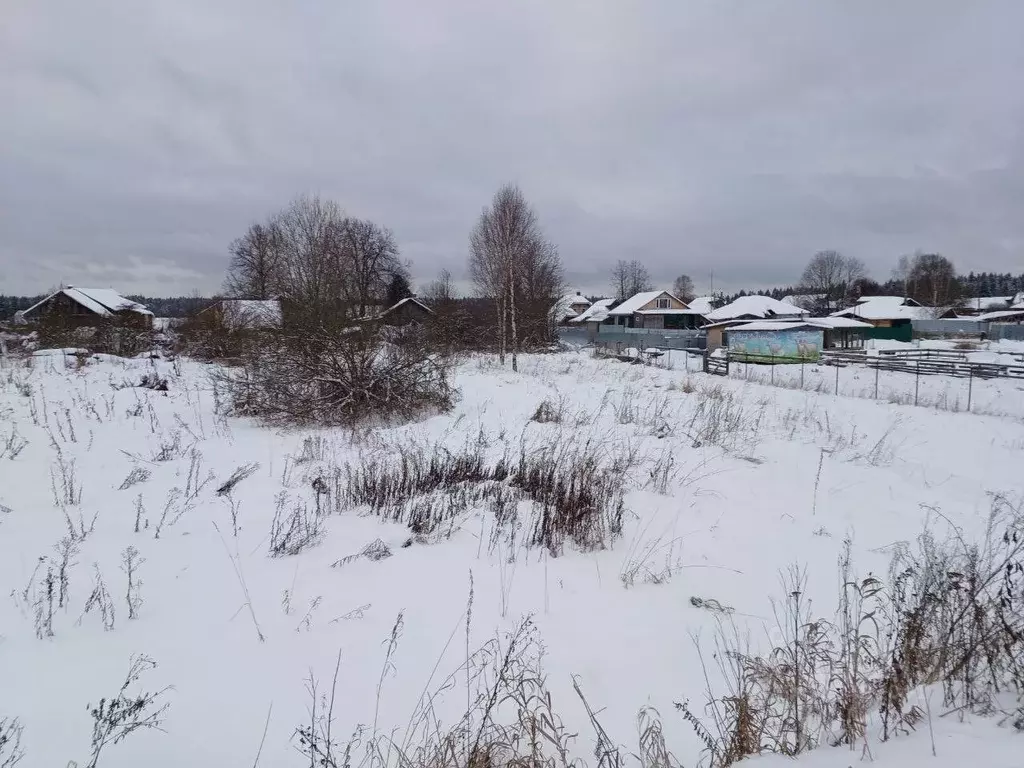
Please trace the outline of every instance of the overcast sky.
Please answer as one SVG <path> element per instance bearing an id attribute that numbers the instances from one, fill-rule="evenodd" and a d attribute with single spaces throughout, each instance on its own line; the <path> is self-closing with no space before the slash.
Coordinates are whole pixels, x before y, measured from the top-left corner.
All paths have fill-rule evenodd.
<path id="1" fill-rule="evenodd" d="M 619 258 L 643 260 L 659 285 L 686 271 L 704 292 L 714 271 L 715 288 L 759 287 L 793 282 L 813 251 L 830 247 L 862 258 L 877 277 L 886 277 L 897 255 L 919 248 L 944 252 L 962 270 L 1024 271 L 1024 2 L 763 0 L 183 0 L 0 0 L 0 293 L 38 293 L 63 281 L 155 295 L 217 291 L 223 279 L 229 242 L 250 224 L 302 193 L 319 193 L 393 229 L 418 281 L 446 268 L 464 277 L 468 229 L 499 184 L 519 182 L 560 250 L 572 287 L 607 292 L 609 267 Z"/>

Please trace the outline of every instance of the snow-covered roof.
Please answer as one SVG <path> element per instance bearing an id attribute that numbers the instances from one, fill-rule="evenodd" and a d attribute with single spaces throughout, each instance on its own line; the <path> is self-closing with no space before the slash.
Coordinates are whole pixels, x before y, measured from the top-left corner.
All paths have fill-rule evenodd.
<path id="1" fill-rule="evenodd" d="M 986 297 L 975 297 L 964 300 L 963 307 L 977 311 L 1003 309 L 1007 309 L 1014 301 L 1015 296 L 990 296 Z"/>
<path id="2" fill-rule="evenodd" d="M 690 309 L 695 310 L 699 313 L 706 316 L 713 308 L 714 297 L 708 296 L 694 298 L 687 303 Z"/>
<path id="3" fill-rule="evenodd" d="M 670 297 L 685 305 L 686 304 L 669 292 L 662 290 L 657 290 L 638 293 L 627 299 L 610 311 L 610 314 L 615 316 L 622 315 L 631 315 L 647 304 L 662 296 Z"/>
<path id="4" fill-rule="evenodd" d="M 227 328 L 235 329 L 244 328 L 266 328 L 280 326 L 282 317 L 280 300 L 223 300 L 220 305 L 224 324 Z"/>
<path id="5" fill-rule="evenodd" d="M 962 318 L 974 320 L 978 322 L 993 322 L 1010 320 L 1015 319 L 1020 319 L 1024 320 L 1024 307 L 1017 309 L 1004 310 L 986 313 L 970 318 Z"/>
<path id="6" fill-rule="evenodd" d="M 844 318 L 833 318 L 810 318 L 795 320 L 761 320 L 732 325 L 729 331 L 766 331 L 805 328 L 835 329 L 844 328 L 871 328 L 870 324 Z"/>
<path id="7" fill-rule="evenodd" d="M 841 316 L 862 318 L 870 320 L 905 319 L 926 319 L 933 311 L 920 306 L 909 306 L 904 303 L 914 301 L 903 297 L 879 296 L 881 297 L 864 297 L 854 306 L 831 314 L 832 318 Z"/>
<path id="8" fill-rule="evenodd" d="M 382 317 L 392 312 L 409 303 L 417 305 L 428 313 L 433 314 L 433 311 L 425 304 L 414 297 L 409 297 L 402 299 L 380 313 Z"/>
<path id="9" fill-rule="evenodd" d="M 563 301 L 570 305 L 579 304 L 585 304 L 589 306 L 592 303 L 584 296 L 578 292 L 570 293 L 563 297 Z"/>
<path id="10" fill-rule="evenodd" d="M 841 328 L 866 328 L 871 327 L 870 323 L 867 323 L 847 317 L 837 317 L 832 316 L 823 318 L 807 318 L 806 322 L 823 327 L 836 329 Z"/>
<path id="11" fill-rule="evenodd" d="M 112 289 L 92 288 L 78 288 L 70 285 L 55 292 L 36 304 L 23 311 L 23 316 L 29 315 L 38 308 L 44 305 L 59 294 L 64 294 L 82 306 L 99 316 L 108 317 L 118 312 L 129 311 L 144 315 L 153 315 L 143 304 L 128 300 Z"/>
<path id="12" fill-rule="evenodd" d="M 764 296 L 753 295 L 741 297 L 731 303 L 705 314 L 708 319 L 715 322 L 746 317 L 772 318 L 777 317 L 791 317 L 809 314 L 808 310 Z"/>
<path id="13" fill-rule="evenodd" d="M 608 310 L 614 299 L 607 298 L 595 301 L 585 310 L 569 320 L 572 323 L 597 322 L 603 321 L 609 315 Z"/>

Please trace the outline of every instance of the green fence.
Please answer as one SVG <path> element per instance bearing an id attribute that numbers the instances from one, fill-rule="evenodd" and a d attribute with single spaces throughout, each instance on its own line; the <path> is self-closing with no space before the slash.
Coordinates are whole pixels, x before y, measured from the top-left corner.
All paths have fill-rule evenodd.
<path id="1" fill-rule="evenodd" d="M 868 329 L 864 329 L 866 339 L 875 339 L 894 340 L 904 342 L 908 342 L 912 341 L 913 326 L 908 323 L 904 325 L 891 327 L 873 327 Z"/>

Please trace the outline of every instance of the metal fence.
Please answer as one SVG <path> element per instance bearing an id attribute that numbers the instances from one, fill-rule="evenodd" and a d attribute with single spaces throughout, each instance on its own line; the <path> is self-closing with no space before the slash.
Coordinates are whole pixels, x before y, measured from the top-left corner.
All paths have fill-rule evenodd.
<path id="1" fill-rule="evenodd" d="M 912 325 L 914 334 L 935 336 L 952 335 L 979 335 L 984 334 L 987 338 L 997 340 L 1002 339 L 1024 341 L 1024 325 L 1007 323 L 990 323 L 967 319 L 935 319 L 931 320 L 913 320 Z"/>
<path id="2" fill-rule="evenodd" d="M 995 340 L 1005 339 L 1009 340 L 1024 341 L 1024 325 L 991 323 L 988 327 L 987 334 L 987 338 Z"/>
<path id="3" fill-rule="evenodd" d="M 979 334 L 987 330 L 988 323 L 982 323 L 975 320 L 962 319 L 926 319 L 918 320 L 914 319 L 911 324 L 915 334 Z"/>
<path id="4" fill-rule="evenodd" d="M 700 331 L 678 330 L 674 329 L 664 330 L 625 328 L 610 326 L 601 326 L 595 343 L 612 345 L 619 344 L 628 347 L 671 349 L 706 349 L 706 332 Z"/>

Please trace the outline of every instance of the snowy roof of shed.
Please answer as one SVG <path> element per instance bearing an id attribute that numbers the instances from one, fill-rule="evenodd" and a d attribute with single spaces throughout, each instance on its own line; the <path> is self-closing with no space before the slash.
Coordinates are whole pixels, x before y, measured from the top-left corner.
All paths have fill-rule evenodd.
<path id="1" fill-rule="evenodd" d="M 808 310 L 765 296 L 752 295 L 740 297 L 731 303 L 707 313 L 706 317 L 713 321 L 722 321 L 750 316 L 769 319 L 775 317 L 789 317 L 809 314 Z"/>

